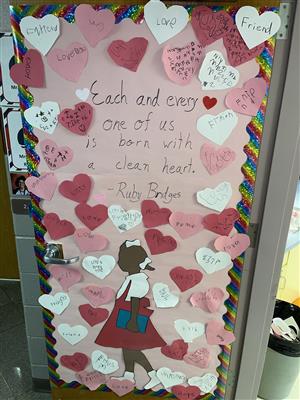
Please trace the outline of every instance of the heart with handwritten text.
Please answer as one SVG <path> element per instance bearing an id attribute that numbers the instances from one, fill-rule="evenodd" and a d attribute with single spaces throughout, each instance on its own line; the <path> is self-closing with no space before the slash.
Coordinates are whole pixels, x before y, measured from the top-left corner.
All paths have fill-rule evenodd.
<path id="1" fill-rule="evenodd" d="M 206 188 L 197 192 L 197 202 L 202 205 L 208 208 L 221 212 L 225 209 L 232 196 L 232 188 L 229 182 L 224 181 L 218 185 L 214 188 Z"/>
<path id="2" fill-rule="evenodd" d="M 67 368 L 76 372 L 80 372 L 84 370 L 86 368 L 90 361 L 89 357 L 88 357 L 83 353 L 77 352 L 72 355 L 64 355 L 60 357 L 60 359 L 61 365 Z"/>
<path id="3" fill-rule="evenodd" d="M 68 289 L 77 283 L 78 283 L 82 280 L 82 276 L 80 272 L 80 271 L 77 270 L 72 268 L 59 266 L 52 266 L 49 268 L 51 274 L 54 279 L 56 279 L 64 291 L 68 291 Z"/>
<path id="4" fill-rule="evenodd" d="M 174 268 L 170 271 L 170 276 L 171 278 L 176 284 L 180 290 L 182 292 L 186 291 L 200 283 L 203 277 L 203 275 L 199 270 L 193 269 L 186 269 L 182 267 L 179 266 Z"/>
<path id="5" fill-rule="evenodd" d="M 58 117 L 59 123 L 63 125 L 67 129 L 73 133 L 81 136 L 86 135 L 91 123 L 93 115 L 93 108 L 89 103 L 85 102 L 80 102 L 75 105 L 75 109 L 65 108 L 67 109 L 62 110 Z"/>
<path id="6" fill-rule="evenodd" d="M 135 385 L 132 381 L 124 379 L 120 379 L 111 377 L 106 381 L 106 386 L 110 389 L 120 397 L 121 397 L 133 391 Z"/>
<path id="7" fill-rule="evenodd" d="M 78 382 L 87 387 L 90 391 L 94 391 L 98 389 L 100 385 L 104 384 L 106 383 L 106 379 L 105 375 L 97 371 L 83 371 L 75 375 Z"/>
<path id="8" fill-rule="evenodd" d="M 214 320 L 210 320 L 206 325 L 206 335 L 207 343 L 210 345 L 227 345 L 232 343 L 235 341 L 235 337 L 233 333 L 234 332 L 229 331 L 224 328 L 224 322 L 222 321 Z"/>
<path id="9" fill-rule="evenodd" d="M 183 239 L 185 239 L 196 234 L 202 230 L 203 230 L 202 220 L 203 218 L 200 214 L 189 214 L 181 212 L 173 212 L 168 220 L 170 224 L 180 236 Z"/>
<path id="10" fill-rule="evenodd" d="M 214 245 L 216 249 L 220 251 L 224 251 L 230 254 L 232 260 L 241 255 L 250 245 L 250 240 L 249 236 L 245 234 L 238 233 L 230 237 L 226 236 L 220 236 L 215 240 Z"/>
<path id="11" fill-rule="evenodd" d="M 195 366 L 199 368 L 203 368 L 204 369 L 209 367 L 210 362 L 211 358 L 209 350 L 206 348 L 200 348 L 191 353 L 187 353 L 183 358 L 186 363 Z"/>
<path id="12" fill-rule="evenodd" d="M 186 387 L 182 385 L 176 385 L 172 387 L 172 393 L 175 395 L 177 399 L 182 400 L 194 400 L 200 396 L 200 389 L 196 386 L 190 386 Z"/>
<path id="13" fill-rule="evenodd" d="M 227 147 L 221 147 L 217 149 L 212 145 L 206 143 L 201 146 L 200 152 L 200 158 L 203 165 L 206 169 L 210 175 L 216 174 L 231 164 L 235 159 L 235 152 L 231 148 Z"/>
<path id="14" fill-rule="evenodd" d="M 67 146 L 58 146 L 53 140 L 47 139 L 40 142 L 39 145 L 44 159 L 46 163 L 51 170 L 55 170 L 59 168 L 63 167 L 67 165 L 72 161 L 73 157 L 73 152 L 71 148 Z"/>
<path id="15" fill-rule="evenodd" d="M 37 50 L 33 49 L 29 49 L 24 56 L 22 63 L 17 63 L 12 66 L 10 70 L 10 76 L 14 82 L 19 85 L 23 85 L 31 87 L 35 87 L 39 88 L 44 87 L 45 83 L 45 77 L 44 66 L 43 61 L 41 55 Z"/>
<path id="16" fill-rule="evenodd" d="M 111 43 L 107 50 L 109 55 L 116 64 L 127 69 L 131 71 L 136 72 L 146 52 L 148 44 L 148 40 L 144 38 L 140 37 L 135 37 L 127 42 L 120 40 L 116 40 Z"/>
<path id="17" fill-rule="evenodd" d="M 84 304 L 79 306 L 79 310 L 80 314 L 85 321 L 92 327 L 104 321 L 108 318 L 110 312 L 106 309 L 100 308 L 95 308 L 93 307 L 89 304 Z"/>
<path id="18" fill-rule="evenodd" d="M 73 237 L 76 244 L 80 250 L 80 251 L 84 253 L 95 252 L 103 250 L 107 247 L 108 243 L 108 239 L 104 236 L 100 234 L 96 234 L 86 228 L 80 228 L 75 231 L 75 232 Z"/>
<path id="19" fill-rule="evenodd" d="M 47 230 L 48 234 L 50 235 L 51 239 L 56 240 L 69 236 L 74 234 L 75 230 L 75 228 L 73 224 L 69 221 L 65 220 L 61 220 L 57 214 L 55 213 L 48 213 L 44 216 L 43 220 L 43 224 Z"/>
<path id="20" fill-rule="evenodd" d="M 169 218 L 172 212 L 170 209 L 166 208 L 160 208 L 154 200 L 143 200 L 141 206 L 141 210 L 143 218 L 143 223 L 146 228 L 151 228 L 166 224 L 169 224 Z"/>
<path id="21" fill-rule="evenodd" d="M 57 179 L 53 172 L 46 172 L 48 173 L 43 173 L 38 177 L 33 176 L 29 176 L 25 181 L 27 187 L 30 192 L 39 197 L 46 200 L 51 200 L 58 184 Z"/>
<path id="22" fill-rule="evenodd" d="M 183 341 L 185 340 L 181 339 L 180 339 L 173 341 L 171 345 L 166 345 L 162 347 L 161 348 L 161 353 L 165 355 L 166 357 L 177 360 L 182 360 L 185 354 L 187 354 L 188 348 L 188 344 Z"/>
<path id="23" fill-rule="evenodd" d="M 109 287 L 101 287 L 93 285 L 89 285 L 81 289 L 81 290 L 83 294 L 95 308 L 108 303 L 115 297 L 115 293 L 113 289 Z"/>
<path id="24" fill-rule="evenodd" d="M 164 236 L 159 230 L 155 229 L 149 229 L 144 233 L 145 239 L 152 255 L 155 255 L 164 253 L 172 251 L 176 249 L 177 247 L 177 243 L 175 239 L 171 236 Z"/>
<path id="25" fill-rule="evenodd" d="M 91 230 L 95 229 L 101 225 L 106 221 L 108 217 L 108 213 L 107 208 L 106 206 L 101 204 L 93 206 L 89 206 L 89 205 L 85 203 L 80 203 L 82 204 L 78 204 L 75 208 L 75 213 L 79 220 Z"/>
<path id="26" fill-rule="evenodd" d="M 235 222 L 240 218 L 239 213 L 236 209 L 232 208 L 224 209 L 220 214 L 214 214 L 216 213 L 206 215 L 203 219 L 204 228 L 220 235 L 224 235 L 228 236 L 232 230 Z"/>
<path id="27" fill-rule="evenodd" d="M 77 174 L 72 181 L 66 180 L 62 182 L 59 186 L 59 191 L 61 195 L 73 201 L 80 203 L 85 203 L 89 198 L 92 184 L 92 180 L 88 175 L 84 174 Z"/>

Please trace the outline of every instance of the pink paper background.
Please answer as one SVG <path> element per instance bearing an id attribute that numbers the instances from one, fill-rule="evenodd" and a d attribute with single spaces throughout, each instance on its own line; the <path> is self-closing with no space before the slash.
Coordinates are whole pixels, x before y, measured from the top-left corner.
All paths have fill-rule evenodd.
<path id="1" fill-rule="evenodd" d="M 73 162 L 55 171 L 59 182 L 84 172 L 92 177 L 94 184 L 88 204 L 97 205 L 94 195 L 104 193 L 109 204 L 119 204 L 126 209 L 140 209 L 140 201 L 132 201 L 116 194 L 119 182 L 127 182 L 128 188 L 143 192 L 140 200 L 146 199 L 148 182 L 157 181 L 161 189 L 169 187 L 171 192 L 183 192 L 181 197 L 168 203 L 155 199 L 160 206 L 166 206 L 173 210 L 204 215 L 214 212 L 196 203 L 196 192 L 207 187 L 214 187 L 225 180 L 231 183 L 234 193 L 227 207 L 235 207 L 240 199 L 239 186 L 243 179 L 241 168 L 246 159 L 243 148 L 249 139 L 246 128 L 252 117 L 238 114 L 238 124 L 224 145 L 233 149 L 236 154 L 235 162 L 216 175 L 210 176 L 201 163 L 199 154 L 201 145 L 210 142 L 197 132 L 196 120 L 205 113 L 218 114 L 226 109 L 224 100 L 228 90 L 203 92 L 197 74 L 189 85 L 182 87 L 168 80 L 161 59 L 164 45 L 176 46 L 185 45 L 196 38 L 190 23 L 181 33 L 164 44 L 158 45 L 145 23 L 137 25 L 130 20 L 125 20 L 116 26 L 110 35 L 98 44 L 94 49 L 89 46 L 75 24 L 69 24 L 61 20 L 61 35 L 54 47 L 63 48 L 76 41 L 88 46 L 89 52 L 88 64 L 77 83 L 68 82 L 51 70 L 44 57 L 46 76 L 46 89 L 31 89 L 35 106 L 50 100 L 58 102 L 61 110 L 81 101 L 75 96 L 75 89 L 89 87 L 98 79 L 97 90 L 103 94 L 119 93 L 120 82 L 123 78 L 128 105 L 108 105 L 94 106 L 94 119 L 88 134 L 91 143 L 94 137 L 98 147 L 86 148 L 88 138 L 72 134 L 59 124 L 54 133 L 50 136 L 35 129 L 34 132 L 40 140 L 47 138 L 54 140 L 58 146 L 67 145 L 74 150 Z M 190 305 L 188 298 L 196 291 L 204 291 L 211 287 L 219 287 L 227 294 L 226 287 L 230 281 L 226 269 L 209 275 L 204 272 L 204 278 L 197 287 L 181 293 L 169 276 L 169 271 L 174 267 L 199 268 L 194 255 L 198 247 L 212 247 L 217 235 L 205 230 L 183 241 L 171 226 L 158 227 L 166 235 L 172 235 L 178 242 L 177 251 L 155 256 L 148 254 L 157 270 L 148 273 L 151 286 L 156 282 L 168 283 L 170 289 L 180 295 L 180 303 L 174 309 L 156 309 L 151 290 L 148 295 L 154 312 L 152 320 L 158 331 L 168 344 L 179 337 L 174 327 L 174 320 L 179 319 L 205 323 L 212 319 L 221 319 L 226 310 L 224 305 L 217 314 L 209 314 Z M 72 267 L 80 269 L 85 280 L 69 289 L 71 303 L 61 316 L 55 316 L 52 322 L 54 326 L 64 323 L 87 326 L 90 334 L 76 346 L 69 345 L 56 331 L 52 334 L 56 339 L 57 363 L 61 356 L 81 352 L 90 356 L 94 350 L 101 350 L 119 362 L 120 368 L 113 376 L 121 376 L 125 370 L 120 349 L 102 348 L 94 343 L 103 323 L 91 328 L 80 316 L 78 306 L 89 302 L 81 293 L 81 288 L 93 284 L 112 287 L 117 291 L 126 276 L 117 265 L 112 273 L 102 281 L 82 269 L 80 262 Z M 114 64 L 105 50 L 111 42 L 118 39 L 128 40 L 136 36 L 146 37 L 150 43 L 136 74 Z M 160 349 L 144 351 L 155 369 L 165 367 L 185 373 L 188 378 L 210 372 L 215 373 L 219 362 L 217 357 L 221 350 L 219 346 L 208 346 L 204 335 L 189 345 L 189 353 L 200 347 L 209 347 L 212 354 L 212 361 L 209 368 L 204 370 L 189 365 L 184 362 L 170 359 L 161 354 Z M 123 132 L 123 138 L 149 140 L 151 148 L 133 147 L 128 148 L 118 147 L 120 137 L 118 132 L 104 132 L 101 127 L 104 120 L 108 118 L 128 121 L 128 126 L 137 119 L 145 119 L 150 110 L 154 112 L 147 132 L 135 132 L 131 127 Z M 124 240 L 140 239 L 145 249 L 149 250 L 144 239 L 144 228 L 142 224 L 126 233 L 120 233 L 109 219 L 94 231 L 107 237 L 110 243 L 106 250 L 92 255 L 112 254 L 116 259 L 119 247 Z M 56 212 L 59 216 L 72 222 L 76 228 L 83 227 L 75 215 L 74 209 L 77 204 L 61 196 L 57 189 L 52 201 L 43 201 L 41 207 L 47 212 Z M 185 112 L 179 108 L 163 106 L 168 95 L 198 97 L 197 105 L 192 112 Z M 194 175 L 167 175 L 160 173 L 165 155 L 169 159 L 169 163 L 185 165 L 193 157 Z M 181 131 L 184 136 L 189 133 L 193 144 L 193 150 L 162 150 L 162 139 L 173 140 Z M 151 172 L 117 171 L 114 166 L 117 161 L 123 159 L 125 152 L 129 161 L 151 162 Z M 242 87 L 245 81 L 256 76 L 259 69 L 257 62 L 253 60 L 238 67 L 241 76 L 237 87 Z M 140 106 L 135 105 L 135 98 L 141 94 L 154 96 L 160 87 L 160 107 Z M 81 261 L 85 255 L 80 253 L 72 237 L 61 239 L 66 257 L 80 255 Z M 175 132 L 161 132 L 158 128 L 160 120 L 176 120 Z M 75 373 L 59 365 L 57 371 L 63 381 L 70 382 L 75 380 Z M 149 380 L 143 368 L 136 367 L 137 388 L 141 388 Z M 202 98 L 207 95 L 218 99 L 217 105 L 208 111 L 203 107 Z M 219 49 L 227 60 L 226 52 L 221 39 L 206 48 L 206 52 Z M 52 294 L 62 290 L 57 281 L 51 278 L 49 282 L 53 289 Z M 41 156 L 38 172 L 48 171 L 48 167 Z M 92 161 L 96 170 L 87 168 Z M 105 307 L 112 311 L 113 302 Z M 87 101 L 93 106 L 91 95 Z M 51 239 L 46 234 L 46 241 Z"/>

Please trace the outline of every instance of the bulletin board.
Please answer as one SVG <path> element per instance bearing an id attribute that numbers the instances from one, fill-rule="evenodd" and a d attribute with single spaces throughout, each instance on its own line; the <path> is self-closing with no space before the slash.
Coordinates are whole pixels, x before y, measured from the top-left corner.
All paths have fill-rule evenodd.
<path id="1" fill-rule="evenodd" d="M 145 5 L 55 5 L 10 7 L 17 62 L 11 75 L 18 84 L 23 119 L 28 169 L 31 176 L 25 181 L 32 198 L 32 214 L 36 238 L 36 254 L 43 293 L 39 299 L 44 315 L 50 378 L 53 388 L 66 388 L 98 392 L 101 399 L 111 392 L 118 396 L 152 396 L 193 400 L 224 398 L 234 330 L 245 250 L 250 246 L 248 229 L 275 45 L 275 35 L 281 23 L 276 7 L 169 5 L 153 0 Z M 79 256 L 79 261 L 66 267 L 43 262 L 46 244 L 50 242 L 61 244 L 65 258 Z"/>

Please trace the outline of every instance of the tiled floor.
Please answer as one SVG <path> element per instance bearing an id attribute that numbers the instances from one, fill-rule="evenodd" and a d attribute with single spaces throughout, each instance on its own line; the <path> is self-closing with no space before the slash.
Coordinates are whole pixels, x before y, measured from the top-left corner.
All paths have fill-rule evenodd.
<path id="1" fill-rule="evenodd" d="M 30 366 L 28 357 L 25 327 L 22 301 L 20 287 L 18 283 L 8 283 L 0 281 L 0 400 L 51 400 L 50 394 L 44 393 L 37 393 L 32 391 L 32 384 Z"/>

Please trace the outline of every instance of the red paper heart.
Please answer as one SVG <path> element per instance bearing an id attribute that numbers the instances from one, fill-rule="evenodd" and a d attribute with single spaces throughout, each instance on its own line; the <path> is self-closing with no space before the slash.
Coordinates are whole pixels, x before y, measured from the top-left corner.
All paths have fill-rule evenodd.
<path id="1" fill-rule="evenodd" d="M 151 200 L 143 200 L 141 206 L 141 210 L 143 217 L 143 223 L 146 228 L 151 228 L 170 223 L 169 222 L 169 218 L 172 212 L 170 209 L 166 208 L 160 208 L 155 201 Z"/>
<path id="2" fill-rule="evenodd" d="M 234 224 L 239 218 L 239 214 L 237 210 L 233 208 L 229 208 L 224 210 L 221 214 L 208 214 L 203 218 L 203 222 L 204 228 L 218 234 L 228 236 L 233 228 Z"/>
<path id="3" fill-rule="evenodd" d="M 45 215 L 43 219 L 43 223 L 47 230 L 52 240 L 57 240 L 74 234 L 75 230 L 75 229 L 74 225 L 70 222 L 66 220 L 61 220 L 57 214 L 55 213 L 49 213 Z"/>
<path id="4" fill-rule="evenodd" d="M 90 230 L 94 230 L 95 229 L 105 222 L 108 217 L 107 207 L 104 205 L 100 204 L 92 207 L 87 204 L 83 203 L 79 204 L 75 207 L 75 213 L 82 223 L 86 225 Z"/>
<path id="5" fill-rule="evenodd" d="M 219 321 L 215 320 L 210 320 L 206 325 L 206 333 L 207 343 L 210 345 L 227 345 L 233 343 L 235 339 L 235 337 L 233 333 L 225 329 L 224 328 L 224 322 Z"/>
<path id="6" fill-rule="evenodd" d="M 65 355 L 60 357 L 60 361 L 63 366 L 76 372 L 79 372 L 84 370 L 88 364 L 89 364 L 90 360 L 85 354 L 78 352 L 77 352 L 72 355 Z"/>
<path id="7" fill-rule="evenodd" d="M 93 109 L 91 105 L 85 102 L 81 102 L 76 104 L 74 110 L 69 108 L 64 109 L 58 116 L 58 121 L 67 129 L 73 133 L 80 135 L 86 135 L 89 127 L 91 123 L 93 114 Z"/>
<path id="8" fill-rule="evenodd" d="M 161 348 L 161 352 L 167 357 L 177 360 L 182 360 L 188 350 L 188 344 L 183 341 L 185 340 L 179 339 L 174 341 L 173 341 L 171 345 L 167 345 Z"/>
<path id="9" fill-rule="evenodd" d="M 99 308 L 95 308 L 88 304 L 84 304 L 79 306 L 79 311 L 83 319 L 92 327 L 104 321 L 108 318 L 110 312 L 106 309 Z"/>
<path id="10" fill-rule="evenodd" d="M 234 23 L 232 18 L 227 12 L 222 10 L 217 12 L 212 11 L 212 9 L 205 6 L 200 6 L 193 9 L 192 13 L 191 22 L 193 29 L 201 45 L 206 46 L 225 36 L 229 32 L 232 27 Z"/>
<path id="11" fill-rule="evenodd" d="M 107 50 L 110 56 L 116 64 L 132 71 L 136 72 L 140 63 L 142 60 L 146 51 L 148 44 L 148 40 L 142 37 L 135 37 L 127 42 L 120 40 L 116 40 L 111 43 Z"/>
<path id="12" fill-rule="evenodd" d="M 152 255 L 155 255 L 164 253 L 172 251 L 176 249 L 177 247 L 177 243 L 175 239 L 171 236 L 164 236 L 159 230 L 155 229 L 150 229 L 146 231 L 144 235 L 149 248 Z"/>
<path id="13" fill-rule="evenodd" d="M 27 86 L 40 88 L 45 86 L 45 77 L 44 66 L 41 54 L 35 49 L 30 49 L 24 56 L 22 63 L 15 64 L 11 67 L 10 71 L 10 75 L 13 81 L 18 84 Z"/>
<path id="14" fill-rule="evenodd" d="M 73 179 L 73 181 L 69 181 L 67 180 L 62 182 L 59 186 L 59 191 L 61 195 L 73 201 L 80 203 L 85 203 L 89 199 L 91 188 L 92 183 L 91 179 L 88 175 L 84 174 L 77 174 Z"/>
<path id="15" fill-rule="evenodd" d="M 233 150 L 227 147 L 220 147 L 217 151 L 212 145 L 204 143 L 200 150 L 200 158 L 202 163 L 207 170 L 209 174 L 213 175 L 217 173 L 225 168 L 232 163 L 235 159 L 235 154 Z"/>
<path id="16" fill-rule="evenodd" d="M 196 386 L 190 386 L 186 387 L 182 385 L 177 385 L 172 387 L 172 392 L 176 397 L 177 399 L 182 400 L 195 400 L 199 395 L 200 397 L 200 389 Z"/>
<path id="17" fill-rule="evenodd" d="M 208 110 L 214 107 L 217 103 L 217 98 L 212 97 L 211 99 L 209 96 L 205 96 L 202 101 L 203 101 L 203 103 L 207 110 Z"/>
<path id="18" fill-rule="evenodd" d="M 183 292 L 193 287 L 199 283 L 200 283 L 203 277 L 203 275 L 199 270 L 191 269 L 186 269 L 182 267 L 179 266 L 174 268 L 170 271 L 170 275 L 171 279 L 175 282 L 179 289 Z"/>

